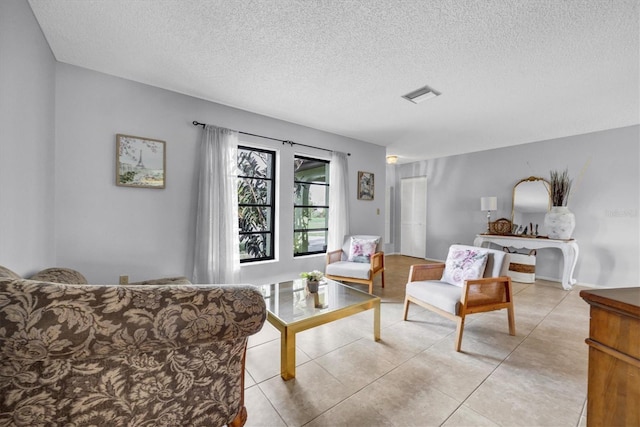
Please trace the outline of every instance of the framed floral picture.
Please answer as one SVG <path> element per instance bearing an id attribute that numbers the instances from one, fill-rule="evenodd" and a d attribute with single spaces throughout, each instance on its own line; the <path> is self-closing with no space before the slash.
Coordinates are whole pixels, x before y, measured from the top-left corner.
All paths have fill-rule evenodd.
<path id="1" fill-rule="evenodd" d="M 165 188 L 166 174 L 166 145 L 165 141 L 158 140 L 128 135 L 117 134 L 116 139 L 116 185 L 120 186 L 144 188 L 152 188 L 161 189 Z"/>
<path id="2" fill-rule="evenodd" d="M 374 174 L 369 172 L 358 171 L 358 183 L 357 198 L 360 200 L 374 200 Z"/>

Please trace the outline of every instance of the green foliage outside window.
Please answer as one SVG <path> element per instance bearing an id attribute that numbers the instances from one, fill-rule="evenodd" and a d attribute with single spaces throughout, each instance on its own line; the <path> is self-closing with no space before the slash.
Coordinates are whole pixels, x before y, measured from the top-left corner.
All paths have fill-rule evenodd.
<path id="1" fill-rule="evenodd" d="M 294 255 L 301 255 L 326 252 L 327 233 L 328 229 L 329 185 L 328 181 L 329 175 L 329 162 L 321 160 L 302 157 L 295 157 L 294 184 Z"/>
<path id="2" fill-rule="evenodd" d="M 238 147 L 238 159 L 239 177 L 238 188 L 240 256 L 242 262 L 269 259 L 274 259 L 273 249 L 274 215 L 275 204 L 274 195 L 274 184 L 275 152 L 245 147 Z"/>

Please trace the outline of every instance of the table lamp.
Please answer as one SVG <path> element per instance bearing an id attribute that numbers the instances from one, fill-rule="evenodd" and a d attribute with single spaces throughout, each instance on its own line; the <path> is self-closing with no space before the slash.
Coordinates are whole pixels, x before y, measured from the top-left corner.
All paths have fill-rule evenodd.
<path id="1" fill-rule="evenodd" d="M 497 211 L 497 196 L 489 196 L 487 197 L 481 197 L 481 211 L 487 211 L 487 233 L 490 233 L 490 227 L 491 211 Z"/>

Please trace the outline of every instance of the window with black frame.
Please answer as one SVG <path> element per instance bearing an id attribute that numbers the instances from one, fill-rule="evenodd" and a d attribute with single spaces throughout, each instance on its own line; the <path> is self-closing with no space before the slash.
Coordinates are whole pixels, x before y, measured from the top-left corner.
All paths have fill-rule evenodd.
<path id="1" fill-rule="evenodd" d="M 329 161 L 299 156 L 295 156 L 294 163 L 294 256 L 306 255 L 326 252 L 327 245 L 329 202 Z"/>
<path id="2" fill-rule="evenodd" d="M 237 163 L 239 169 L 238 192 L 240 259 L 242 263 L 274 259 L 275 204 L 275 152 L 251 147 L 239 146 Z"/>

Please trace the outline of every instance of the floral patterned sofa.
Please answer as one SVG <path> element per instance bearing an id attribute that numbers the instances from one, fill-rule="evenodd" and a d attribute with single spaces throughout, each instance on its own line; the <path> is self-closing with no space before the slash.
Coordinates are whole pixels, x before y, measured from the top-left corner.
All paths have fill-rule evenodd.
<path id="1" fill-rule="evenodd" d="M 87 425 L 150 426 L 175 425 L 242 426 L 248 417 L 244 405 L 244 365 L 247 337 L 261 329 L 267 315 L 262 295 L 255 287 L 246 285 L 141 284 L 121 285 L 92 285 L 57 283 L 23 279 L 6 268 L 0 268 L 0 426 L 78 426 Z"/>

